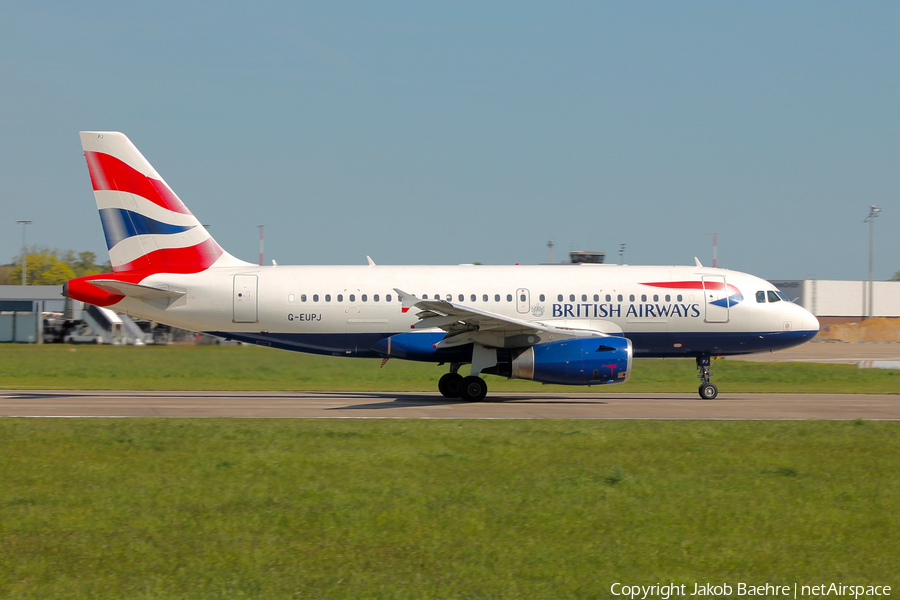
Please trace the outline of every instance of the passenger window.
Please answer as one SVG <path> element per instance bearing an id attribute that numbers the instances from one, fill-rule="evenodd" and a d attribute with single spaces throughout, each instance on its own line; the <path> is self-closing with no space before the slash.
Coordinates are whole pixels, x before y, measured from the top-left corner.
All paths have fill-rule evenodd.
<path id="1" fill-rule="evenodd" d="M 558 302 L 562 302 L 563 300 L 563 296 L 562 294 L 558 294 Z"/>
<path id="2" fill-rule="evenodd" d="M 303 302 L 307 302 L 307 296 L 306 294 L 302 294 L 301 297 L 301 301 Z"/>
<path id="3" fill-rule="evenodd" d="M 289 294 L 288 299 L 288 301 L 292 303 L 295 301 L 295 297 L 294 294 Z"/>
<path id="4" fill-rule="evenodd" d="M 776 292 L 772 290 L 768 291 L 768 300 L 770 303 L 777 302 L 781 300 Z"/>
<path id="5" fill-rule="evenodd" d="M 362 294 L 361 297 L 361 301 L 363 302 L 367 302 L 367 296 L 366 294 Z"/>
<path id="6" fill-rule="evenodd" d="M 392 296 L 391 294 L 387 294 L 385 297 L 386 302 L 391 302 L 392 300 Z"/>
<path id="7" fill-rule="evenodd" d="M 501 299 L 499 294 L 495 294 L 494 299 L 495 302 L 500 302 Z"/>
<path id="8" fill-rule="evenodd" d="M 617 300 L 618 302 L 622 302 L 623 300 L 623 296 L 622 294 L 618 294 L 617 296 Z"/>
<path id="9" fill-rule="evenodd" d="M 581 302 L 586 302 L 587 300 L 587 296 L 586 294 L 582 294 L 581 300 L 583 301 Z"/>
<path id="10" fill-rule="evenodd" d="M 349 297 L 349 301 L 351 302 L 355 302 L 355 296 L 354 294 L 350 294 Z"/>
<path id="11" fill-rule="evenodd" d="M 483 302 L 488 302 L 489 300 L 489 298 L 487 294 L 483 294 Z"/>
<path id="12" fill-rule="evenodd" d="M 441 300 L 441 295 L 439 294 L 435 294 L 434 297 L 435 300 Z"/>
<path id="13" fill-rule="evenodd" d="M 379 294 L 375 294 L 374 296 L 373 294 L 373 301 L 377 303 L 378 301 L 379 303 L 380 298 Z"/>
<path id="14" fill-rule="evenodd" d="M 338 294 L 337 297 L 337 302 L 343 302 L 343 296 L 342 294 Z"/>
<path id="15" fill-rule="evenodd" d="M 458 296 L 458 300 L 459 302 L 463 302 L 465 297 L 464 296 L 463 294 L 459 294 Z"/>
<path id="16" fill-rule="evenodd" d="M 330 294 L 326 294 L 325 297 L 325 302 L 330 302 L 331 300 L 331 296 Z"/>
<path id="17" fill-rule="evenodd" d="M 545 296 L 544 294 L 540 294 L 539 297 L 540 302 L 544 302 L 545 300 Z"/>
<path id="18" fill-rule="evenodd" d="M 667 294 L 665 297 L 665 301 L 668 302 L 672 301 L 671 300 L 671 296 Z"/>
<path id="19" fill-rule="evenodd" d="M 314 294 L 313 297 L 313 302 L 318 302 L 319 300 L 319 298 L 318 294 Z"/>
<path id="20" fill-rule="evenodd" d="M 653 297 L 653 301 L 656 302 L 660 301 L 659 300 L 659 296 L 658 295 L 654 295 Z"/>
<path id="21" fill-rule="evenodd" d="M 757 291 L 756 294 L 756 301 L 759 303 L 765 303 L 766 301 L 766 296 L 765 291 Z"/>
<path id="22" fill-rule="evenodd" d="M 630 296 L 629 294 L 629 301 L 633 302 L 635 301 L 635 297 L 632 293 Z"/>
<path id="23" fill-rule="evenodd" d="M 598 294 L 594 294 L 593 297 L 594 302 L 598 302 L 599 300 L 599 296 Z"/>
<path id="24" fill-rule="evenodd" d="M 678 302 L 682 302 L 683 298 L 683 296 L 679 294 L 678 296 L 677 294 L 677 300 Z"/>
<path id="25" fill-rule="evenodd" d="M 478 297 L 474 294 L 471 294 L 470 297 L 470 301 L 472 302 L 476 302 L 477 298 Z"/>
<path id="26" fill-rule="evenodd" d="M 647 296 L 644 294 L 641 295 L 641 300 L 642 302 L 646 302 L 647 300 Z"/>
<path id="27" fill-rule="evenodd" d="M 610 294 L 607 294 L 605 297 L 606 302 L 610 302 L 612 298 Z"/>
<path id="28" fill-rule="evenodd" d="M 520 302 L 524 302 L 523 303 L 526 301 L 526 297 L 525 294 L 521 294 L 520 297 Z"/>
<path id="29" fill-rule="evenodd" d="M 570 302 L 574 302 L 575 300 L 575 296 L 574 294 L 570 294 L 569 296 L 569 300 Z"/>

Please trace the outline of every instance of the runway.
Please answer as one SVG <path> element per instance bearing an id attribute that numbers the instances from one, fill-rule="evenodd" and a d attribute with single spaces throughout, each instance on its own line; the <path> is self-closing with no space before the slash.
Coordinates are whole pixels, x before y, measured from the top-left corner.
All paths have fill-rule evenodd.
<path id="1" fill-rule="evenodd" d="M 728 360 L 756 362 L 796 362 L 834 364 L 856 364 L 875 361 L 884 361 L 895 362 L 900 361 L 900 343 L 894 342 L 853 342 L 849 343 L 835 342 L 815 341 L 791 348 L 770 352 L 764 352 L 728 358 Z"/>
<path id="2" fill-rule="evenodd" d="M 715 400 L 702 400 L 692 394 L 493 394 L 484 402 L 470 403 L 446 399 L 435 393 L 309 392 L 190 392 L 42 391 L 0 390 L 0 417 L 111 417 L 345 418 L 492 419 L 735 419 L 774 420 L 833 419 L 900 420 L 900 395 L 802 394 L 722 394 Z"/>

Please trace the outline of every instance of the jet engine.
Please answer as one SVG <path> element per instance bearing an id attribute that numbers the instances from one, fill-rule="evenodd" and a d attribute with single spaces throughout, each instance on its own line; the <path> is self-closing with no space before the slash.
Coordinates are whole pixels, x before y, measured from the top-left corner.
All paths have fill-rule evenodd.
<path id="1" fill-rule="evenodd" d="M 623 337 L 603 337 L 578 338 L 542 344 L 512 352 L 509 377 L 555 384 L 574 385 L 591 385 L 621 383 L 628 381 L 631 372 L 633 351 L 631 341 Z"/>

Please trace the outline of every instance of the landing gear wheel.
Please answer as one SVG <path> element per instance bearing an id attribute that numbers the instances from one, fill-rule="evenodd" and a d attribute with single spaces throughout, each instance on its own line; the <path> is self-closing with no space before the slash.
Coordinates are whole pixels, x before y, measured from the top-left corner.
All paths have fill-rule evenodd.
<path id="1" fill-rule="evenodd" d="M 483 400 L 487 392 L 487 387 L 486 383 L 482 378 L 475 376 L 469 376 L 462 379 L 459 388 L 459 396 L 463 401 L 472 402 L 477 402 Z"/>
<path id="2" fill-rule="evenodd" d="M 438 388 L 442 396 L 449 398 L 459 398 L 460 394 L 460 386 L 463 379 L 462 376 L 456 373 L 446 373 L 439 379 Z"/>
<path id="3" fill-rule="evenodd" d="M 700 356 L 696 358 L 697 369 L 701 372 L 697 377 L 702 380 L 698 390 L 699 394 L 702 399 L 710 400 L 715 399 L 718 393 L 718 389 L 714 384 L 710 383 L 710 378 L 712 374 L 709 369 L 711 362 L 711 357 L 707 356 Z"/>
<path id="4" fill-rule="evenodd" d="M 717 387 L 711 383 L 702 383 L 699 388 L 699 394 L 702 399 L 710 400 L 715 399 L 718 393 Z"/>

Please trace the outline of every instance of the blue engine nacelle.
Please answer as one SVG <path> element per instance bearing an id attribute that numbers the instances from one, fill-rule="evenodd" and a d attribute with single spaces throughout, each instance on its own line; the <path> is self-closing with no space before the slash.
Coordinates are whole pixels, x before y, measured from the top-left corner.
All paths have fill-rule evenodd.
<path id="1" fill-rule="evenodd" d="M 620 383 L 628 381 L 631 371 L 633 351 L 631 341 L 625 337 L 604 337 L 578 338 L 532 346 L 513 356 L 511 363 L 511 377 L 548 383 L 570 385 L 590 385 Z"/>

